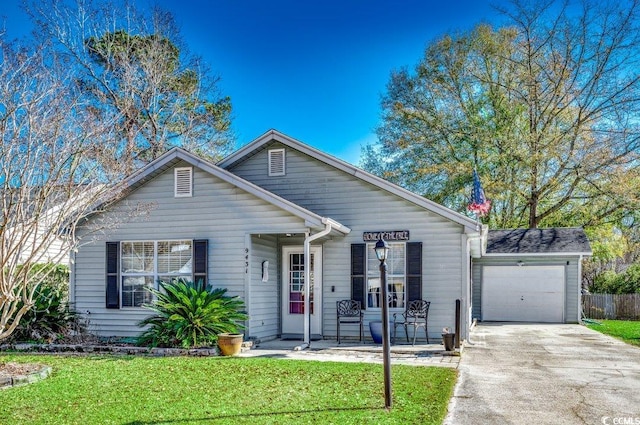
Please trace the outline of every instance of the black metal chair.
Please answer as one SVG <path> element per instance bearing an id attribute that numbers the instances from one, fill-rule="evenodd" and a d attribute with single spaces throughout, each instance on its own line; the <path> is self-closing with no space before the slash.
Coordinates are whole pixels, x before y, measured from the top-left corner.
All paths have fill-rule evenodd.
<path id="1" fill-rule="evenodd" d="M 341 324 L 359 324 L 360 340 L 361 342 L 363 339 L 363 311 L 361 307 L 360 301 L 352 300 L 342 300 L 337 302 L 337 334 L 338 344 L 341 344 L 340 333 L 340 328 Z"/>
<path id="2" fill-rule="evenodd" d="M 414 300 L 409 303 L 404 313 L 393 313 L 393 341 L 395 342 L 397 326 L 403 326 L 407 340 L 409 343 L 408 328 L 410 326 L 414 327 L 413 341 L 412 345 L 415 345 L 417 334 L 417 329 L 424 326 L 427 344 L 429 343 L 429 340 L 427 327 L 430 302 L 423 300 Z"/>

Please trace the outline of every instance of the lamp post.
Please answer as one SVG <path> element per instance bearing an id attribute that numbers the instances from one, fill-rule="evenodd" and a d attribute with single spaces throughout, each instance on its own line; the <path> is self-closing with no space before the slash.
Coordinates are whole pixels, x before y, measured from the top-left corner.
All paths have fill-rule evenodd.
<path id="1" fill-rule="evenodd" d="M 389 410 L 392 406 L 391 374 L 390 361 L 390 342 L 388 301 L 387 290 L 387 268 L 386 261 L 389 251 L 389 247 L 383 239 L 379 239 L 375 246 L 376 255 L 380 263 L 380 277 L 382 304 L 382 329 L 383 333 L 382 337 L 383 347 L 384 386 L 385 398 L 385 408 Z"/>

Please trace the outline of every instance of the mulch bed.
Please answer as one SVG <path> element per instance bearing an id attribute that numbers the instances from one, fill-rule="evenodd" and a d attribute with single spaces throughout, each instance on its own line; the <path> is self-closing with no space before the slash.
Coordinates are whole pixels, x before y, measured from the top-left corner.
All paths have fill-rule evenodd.
<path id="1" fill-rule="evenodd" d="M 0 363 L 0 389 L 2 389 L 34 383 L 47 377 L 51 373 L 51 369 L 49 366 L 38 364 L 26 364 L 20 363 L 9 362 L 5 363 Z"/>
<path id="2" fill-rule="evenodd" d="M 37 364 L 27 364 L 10 362 L 8 363 L 0 363 L 0 377 L 22 375 L 27 375 L 39 371 L 44 366 Z"/>

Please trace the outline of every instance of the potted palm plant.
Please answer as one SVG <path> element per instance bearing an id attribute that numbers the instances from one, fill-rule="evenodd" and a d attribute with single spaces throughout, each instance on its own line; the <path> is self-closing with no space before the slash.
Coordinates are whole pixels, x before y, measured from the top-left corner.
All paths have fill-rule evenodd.
<path id="1" fill-rule="evenodd" d="M 193 282 L 182 279 L 175 279 L 169 282 L 159 281 L 159 290 L 149 289 L 155 297 L 154 302 L 144 306 L 156 313 L 139 322 L 139 326 L 149 326 L 138 338 L 140 344 L 145 345 L 171 347 L 194 348 L 210 346 L 220 342 L 221 334 L 223 340 L 227 340 L 226 334 L 240 335 L 240 347 L 243 335 L 238 332 L 245 327 L 241 323 L 249 318 L 244 312 L 245 304 L 239 297 L 231 297 L 226 295 L 227 289 L 213 289 L 202 282 Z M 219 347 L 222 354 L 226 356 L 228 351 Z"/>

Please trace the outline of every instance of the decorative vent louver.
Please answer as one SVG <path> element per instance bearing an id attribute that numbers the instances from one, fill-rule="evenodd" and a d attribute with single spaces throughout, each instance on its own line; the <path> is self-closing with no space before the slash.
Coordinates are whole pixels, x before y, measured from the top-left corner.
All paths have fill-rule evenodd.
<path id="1" fill-rule="evenodd" d="M 192 197 L 192 168 L 188 167 L 183 168 L 175 168 L 175 197 Z"/>
<path id="2" fill-rule="evenodd" d="M 269 176 L 285 176 L 285 149 L 274 149 L 268 151 L 269 163 Z"/>

